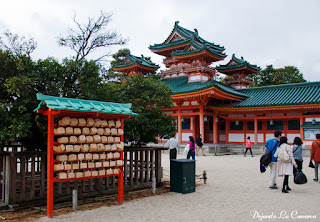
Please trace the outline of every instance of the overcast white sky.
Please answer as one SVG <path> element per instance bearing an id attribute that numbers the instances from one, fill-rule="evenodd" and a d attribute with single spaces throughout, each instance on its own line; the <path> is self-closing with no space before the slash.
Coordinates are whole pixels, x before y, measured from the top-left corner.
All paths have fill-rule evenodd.
<path id="1" fill-rule="evenodd" d="M 308 81 L 320 81 L 320 1 L 314 0 L 220 0 L 135 0 L 35 0 L 2 0 L 0 10 L 0 37 L 7 30 L 21 36 L 32 37 L 38 42 L 38 46 L 32 57 L 44 59 L 50 56 L 60 59 L 72 56 L 73 52 L 66 48 L 59 47 L 57 43 L 57 36 L 67 34 L 67 28 L 73 26 L 73 17 L 75 12 L 79 20 L 85 22 L 87 18 L 99 15 L 101 10 L 113 13 L 113 19 L 109 27 L 116 30 L 125 38 L 129 38 L 129 43 L 123 47 L 129 48 L 134 55 L 138 56 L 143 55 L 150 56 L 155 63 L 163 66 L 162 62 L 163 58 L 151 52 L 147 47 L 155 43 L 162 43 L 172 30 L 175 21 L 179 20 L 181 26 L 191 30 L 197 28 L 200 36 L 208 41 L 221 45 L 226 48 L 225 52 L 228 56 L 222 63 L 227 63 L 234 52 L 238 58 L 242 56 L 251 63 L 260 66 L 263 70 L 267 64 L 272 64 L 277 68 L 292 65 L 298 67 Z M 120 47 L 115 47 L 108 50 L 115 53 Z"/>

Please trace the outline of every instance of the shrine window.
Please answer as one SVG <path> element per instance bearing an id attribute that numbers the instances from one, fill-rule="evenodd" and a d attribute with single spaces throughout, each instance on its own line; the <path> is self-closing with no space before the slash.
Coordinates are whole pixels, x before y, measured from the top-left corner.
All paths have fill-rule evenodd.
<path id="1" fill-rule="evenodd" d="M 236 125 L 236 121 L 233 122 L 232 120 L 230 123 L 230 131 L 244 130 L 243 129 L 243 122 L 241 121 L 239 121 L 239 123 L 240 124 Z"/>
<path id="2" fill-rule="evenodd" d="M 247 130 L 249 131 L 250 130 L 254 130 L 254 121 L 248 121 L 247 124 Z M 258 121 L 258 130 L 260 130 L 261 132 L 262 128 L 262 121 Z"/>
<path id="3" fill-rule="evenodd" d="M 191 127 L 191 119 L 189 118 L 184 118 L 184 121 L 182 123 L 182 129 L 190 129 Z"/>
<path id="4" fill-rule="evenodd" d="M 300 130 L 300 120 L 288 120 L 288 130 Z"/>
<path id="5" fill-rule="evenodd" d="M 270 121 L 267 121 L 267 130 L 283 130 L 283 121 L 281 120 L 277 121 L 279 120 L 275 121 L 273 121 L 273 125 L 270 125 Z"/>

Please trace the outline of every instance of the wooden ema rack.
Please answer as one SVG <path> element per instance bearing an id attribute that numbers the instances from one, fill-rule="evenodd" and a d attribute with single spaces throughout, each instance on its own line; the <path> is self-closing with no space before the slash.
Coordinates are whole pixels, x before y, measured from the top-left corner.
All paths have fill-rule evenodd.
<path id="1" fill-rule="evenodd" d="M 118 176 L 118 203 L 123 204 L 123 167 L 117 167 L 120 169 L 118 174 L 114 174 L 76 178 L 72 178 L 60 179 L 58 177 L 54 177 L 54 170 L 53 168 L 54 164 L 58 161 L 54 159 L 55 151 L 54 153 L 53 146 L 58 143 L 54 141 L 54 129 L 55 125 L 54 122 L 55 118 L 69 117 L 74 118 L 83 118 L 116 119 L 120 119 L 121 123 L 120 129 L 124 130 L 124 119 L 130 118 L 130 115 L 113 114 L 103 113 L 84 112 L 78 111 L 54 110 L 50 108 L 46 109 L 40 108 L 37 112 L 48 116 L 47 141 L 47 216 L 51 218 L 53 217 L 53 186 L 54 182 L 59 182 L 77 180 L 89 179 L 105 177 Z M 124 161 L 123 154 L 123 149 L 120 153 L 120 158 L 117 159 Z M 124 133 L 120 137 L 120 142 L 124 143 Z"/>

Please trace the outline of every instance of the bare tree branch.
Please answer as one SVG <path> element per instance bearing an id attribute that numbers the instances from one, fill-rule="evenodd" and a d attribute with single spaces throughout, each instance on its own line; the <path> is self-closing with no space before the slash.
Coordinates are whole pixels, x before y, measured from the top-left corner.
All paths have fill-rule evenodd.
<path id="1" fill-rule="evenodd" d="M 121 45 L 125 44 L 127 40 L 122 38 L 116 31 L 112 31 L 106 28 L 111 20 L 112 14 L 108 13 L 101 12 L 100 16 L 96 19 L 90 17 L 85 25 L 76 20 L 76 14 L 73 20 L 76 25 L 76 29 L 69 28 L 69 32 L 68 36 L 64 37 L 60 36 L 58 40 L 59 45 L 68 47 L 72 49 L 75 53 L 75 60 L 80 61 L 86 58 L 90 54 L 96 50 L 106 48 L 110 46 L 117 45 Z M 105 51 L 96 61 L 99 61 L 111 54 Z"/>

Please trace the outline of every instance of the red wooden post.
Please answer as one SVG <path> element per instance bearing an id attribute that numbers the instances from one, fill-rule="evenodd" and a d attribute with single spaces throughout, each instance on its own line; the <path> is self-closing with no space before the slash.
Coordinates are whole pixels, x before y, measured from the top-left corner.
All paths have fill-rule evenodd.
<path id="1" fill-rule="evenodd" d="M 120 169 L 120 173 L 118 177 L 118 202 L 120 205 L 123 204 L 123 175 L 124 177 L 123 172 L 123 167 L 121 171 Z M 121 119 L 121 130 L 122 128 L 124 132 L 124 119 Z M 120 153 L 120 159 L 123 160 L 124 160 L 123 155 L 124 151 L 122 150 Z M 120 135 L 122 136 L 120 137 L 122 142 L 124 142 L 124 135 Z"/>
<path id="2" fill-rule="evenodd" d="M 199 117 L 200 121 L 200 132 L 202 139 L 203 143 L 205 142 L 204 127 L 204 106 L 202 101 L 199 102 L 201 102 L 200 107 L 200 113 Z"/>
<path id="3" fill-rule="evenodd" d="M 54 118 L 51 112 L 51 109 L 49 108 L 48 116 L 48 120 L 47 139 L 47 216 L 51 218 L 53 217 L 53 142 L 54 138 L 53 134 L 54 128 Z"/>
<path id="4" fill-rule="evenodd" d="M 217 114 L 215 111 L 213 118 L 213 143 L 216 144 L 218 143 L 218 131 L 216 119 L 217 118 Z"/>
<path id="5" fill-rule="evenodd" d="M 300 137 L 303 142 L 304 140 L 304 134 L 303 129 L 305 128 L 300 127 Z M 300 125 L 302 125 L 304 123 L 303 112 L 300 112 Z"/>
<path id="6" fill-rule="evenodd" d="M 258 123 L 257 114 L 255 114 L 254 121 L 254 130 L 255 140 L 254 144 L 257 144 L 258 142 Z"/>
<path id="7" fill-rule="evenodd" d="M 181 103 L 178 103 L 177 101 L 178 109 L 178 124 L 177 122 L 178 130 L 178 142 L 181 143 L 182 143 L 182 129 L 181 114 Z"/>

